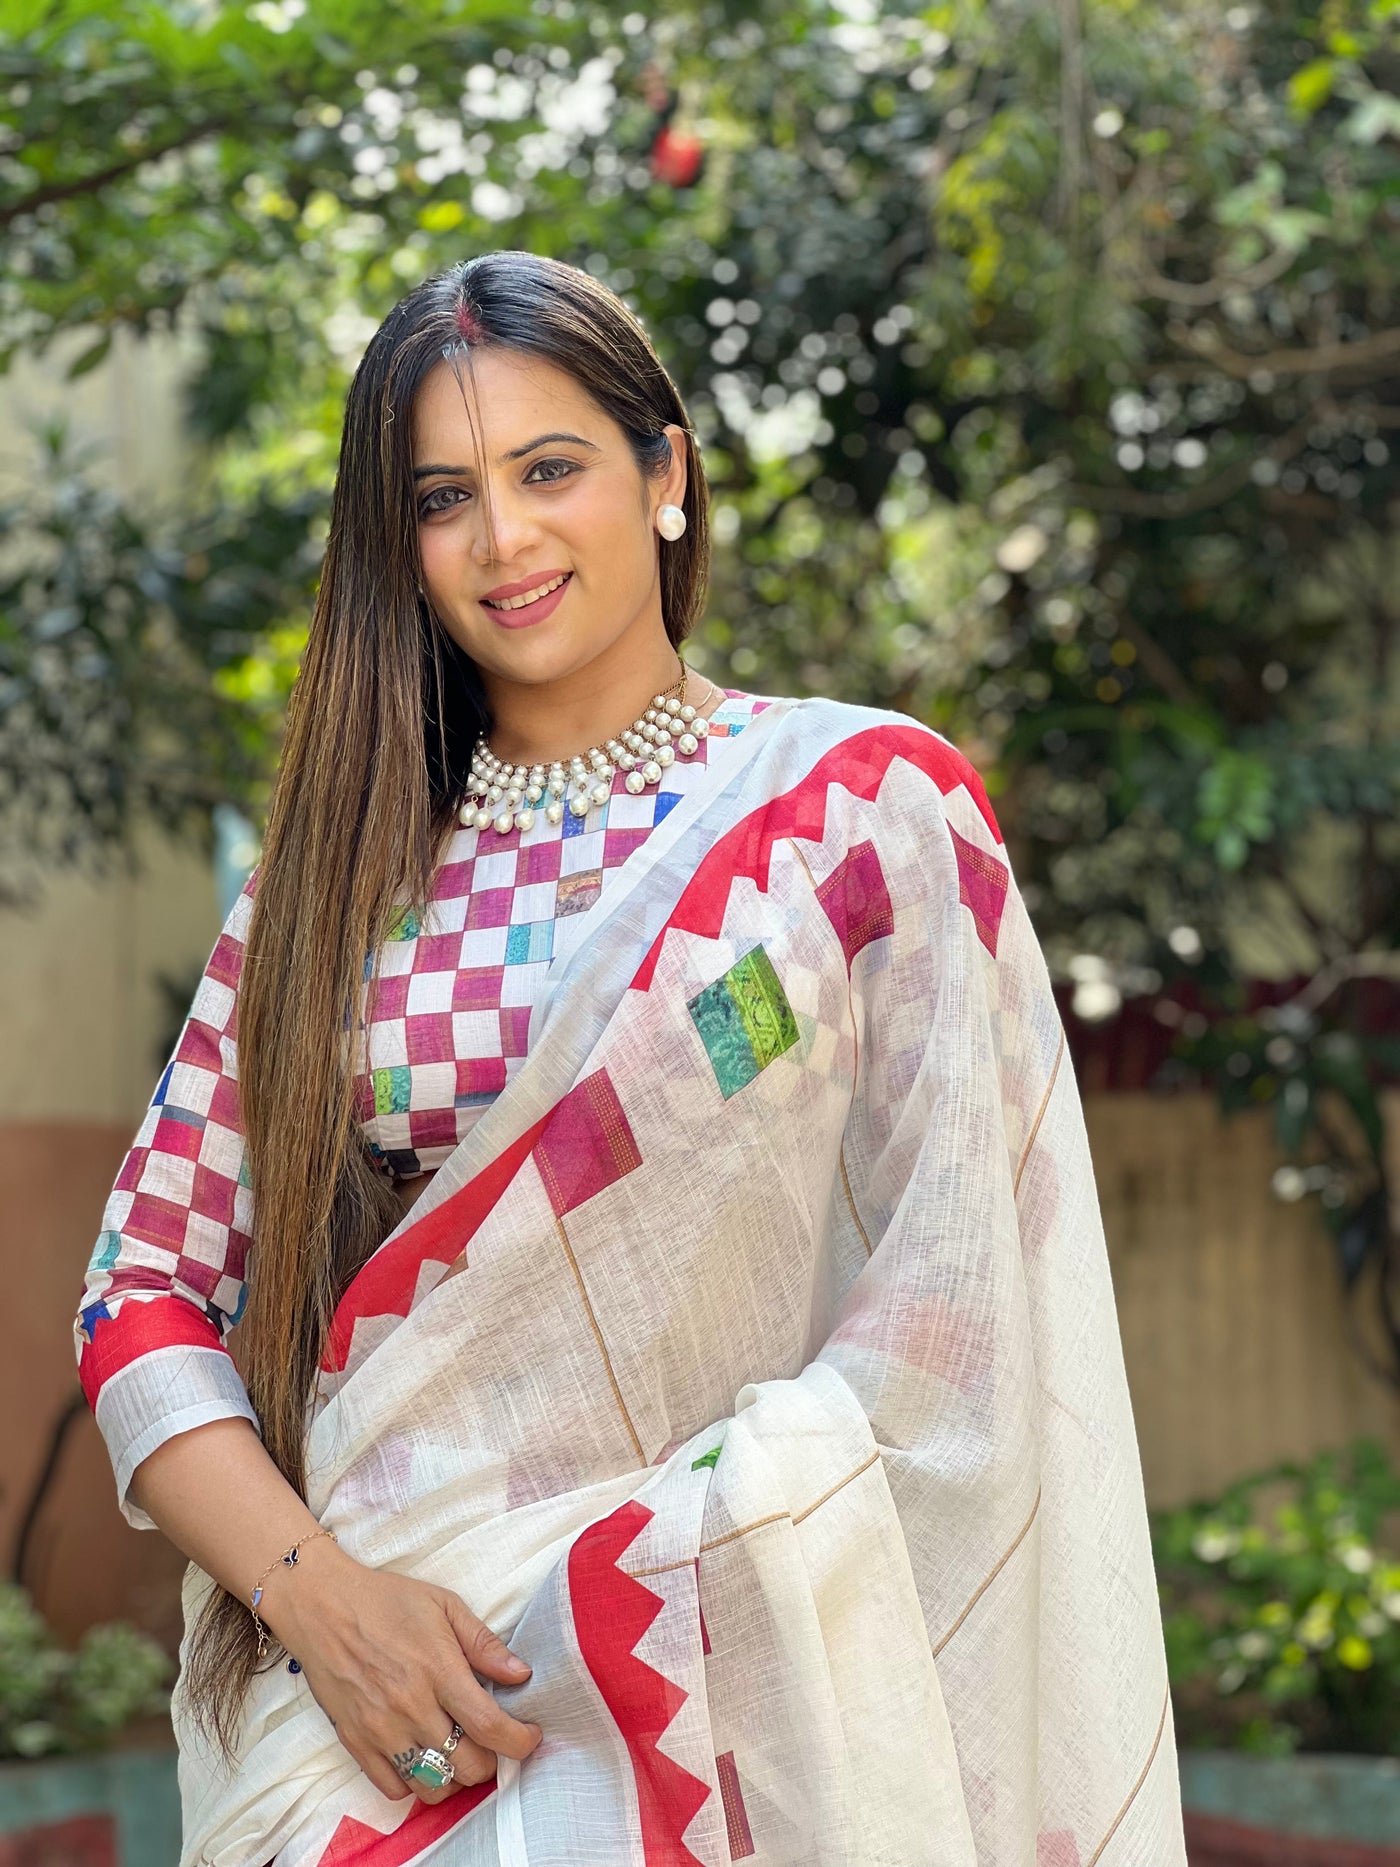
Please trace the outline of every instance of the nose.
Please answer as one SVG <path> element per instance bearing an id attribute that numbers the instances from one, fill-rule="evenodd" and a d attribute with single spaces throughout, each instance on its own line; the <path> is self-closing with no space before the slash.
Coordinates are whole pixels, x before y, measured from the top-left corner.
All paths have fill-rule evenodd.
<path id="1" fill-rule="evenodd" d="M 538 538 L 539 528 L 526 497 L 509 487 L 494 485 L 489 488 L 490 505 L 484 497 L 476 502 L 471 548 L 473 561 L 482 567 L 517 562 L 528 553 Z"/>

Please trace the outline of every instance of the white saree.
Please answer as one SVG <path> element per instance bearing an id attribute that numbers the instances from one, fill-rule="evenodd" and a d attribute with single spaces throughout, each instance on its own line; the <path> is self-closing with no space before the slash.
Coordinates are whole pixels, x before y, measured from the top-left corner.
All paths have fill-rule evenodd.
<path id="1" fill-rule="evenodd" d="M 186 1867 L 446 1867 L 1117 1867 L 1183 1867 L 1184 1853 L 1165 1663 L 1135 1440 L 1083 1117 L 1046 971 L 976 773 L 943 738 L 900 715 L 825 701 L 774 701 L 626 862 L 534 1011 L 526 1062 L 344 1296 L 309 1427 L 310 1505 L 353 1557 L 452 1587 L 533 1665 L 531 1680 L 496 1696 L 545 1732 L 533 1756 L 435 1807 L 383 1799 L 343 1749 L 304 1681 L 280 1666 L 257 1677 L 232 1768 L 203 1746 L 177 1691 Z M 187 1616 L 210 1584 L 191 1571 Z"/>

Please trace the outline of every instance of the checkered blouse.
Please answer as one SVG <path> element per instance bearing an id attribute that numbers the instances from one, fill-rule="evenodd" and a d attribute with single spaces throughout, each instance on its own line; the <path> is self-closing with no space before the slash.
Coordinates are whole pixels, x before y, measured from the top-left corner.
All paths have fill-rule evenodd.
<path id="1" fill-rule="evenodd" d="M 440 1165 L 509 1080 L 525 1053 L 530 1010 L 553 961 L 571 949 L 576 921 L 719 751 L 768 701 L 728 689 L 696 754 L 669 767 L 659 787 L 633 796 L 617 773 L 609 801 L 552 826 L 540 812 L 529 832 L 456 829 L 444 853 L 424 915 L 405 911 L 383 943 L 364 1004 L 364 1074 L 356 1078 L 357 1112 L 371 1151 L 393 1177 L 407 1177 Z M 236 994 L 252 897 L 245 888 L 214 949 L 183 1030 L 107 1203 L 76 1326 L 80 1375 L 113 1459 L 122 1507 L 130 1522 L 149 1523 L 125 1495 L 135 1467 L 169 1438 L 219 1417 L 255 1418 L 224 1342 L 245 1306 L 253 1207 L 237 1093 Z"/>

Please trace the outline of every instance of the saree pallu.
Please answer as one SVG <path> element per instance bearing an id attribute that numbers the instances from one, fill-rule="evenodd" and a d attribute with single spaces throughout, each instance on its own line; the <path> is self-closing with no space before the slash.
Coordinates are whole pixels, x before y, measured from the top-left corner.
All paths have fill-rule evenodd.
<path id="1" fill-rule="evenodd" d="M 1136 1445 L 1083 1117 L 1044 963 L 976 772 L 942 737 L 903 716 L 824 700 L 777 700 L 626 861 L 534 1010 L 526 1062 L 348 1290 L 336 1317 L 309 1423 L 310 1506 L 354 1558 L 453 1588 L 534 1667 L 530 1681 L 495 1696 L 545 1733 L 533 1756 L 435 1807 L 384 1800 L 343 1750 L 304 1681 L 278 1666 L 253 1682 L 239 1753 L 227 1767 L 202 1744 L 177 1690 L 186 1867 L 401 1867 L 424 1861 L 466 1867 L 1011 1867 L 1182 1867 L 1184 1855 L 1165 1662 Z M 191 1570 L 187 1618 L 211 1584 Z"/>

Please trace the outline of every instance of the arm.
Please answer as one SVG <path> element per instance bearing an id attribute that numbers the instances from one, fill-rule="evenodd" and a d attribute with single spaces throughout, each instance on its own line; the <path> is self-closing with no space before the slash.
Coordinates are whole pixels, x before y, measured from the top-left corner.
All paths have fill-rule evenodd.
<path id="1" fill-rule="evenodd" d="M 452 1592 L 388 1572 L 363 1568 L 323 1536 L 304 1548 L 294 1569 L 278 1564 L 266 1578 L 259 1613 L 270 1632 L 300 1663 L 308 1684 L 344 1745 L 384 1796 L 400 1800 L 411 1793 L 390 1760 L 411 1746 L 441 1746 L 452 1720 L 466 1733 L 453 1756 L 456 1780 L 444 1792 L 413 1786 L 424 1800 L 433 1801 L 495 1774 L 497 1754 L 522 1759 L 539 1743 L 540 1727 L 509 1717 L 476 1679 L 475 1671 L 504 1685 L 519 1685 L 531 1670 Z M 320 1528 L 312 1513 L 274 1465 L 249 1421 L 229 1417 L 170 1438 L 137 1468 L 130 1494 L 144 1515 L 228 1592 L 247 1603 L 255 1581 L 282 1552 Z"/>
<path id="2" fill-rule="evenodd" d="M 245 889 L 214 948 L 184 1029 L 108 1202 L 75 1328 L 82 1381 L 113 1460 L 122 1512 L 137 1527 L 156 1527 L 236 1598 L 248 1603 L 255 1581 L 290 1545 L 318 1528 L 313 1516 L 261 1446 L 255 1414 L 224 1341 L 244 1307 L 253 1208 L 238 1103 L 235 1001 L 252 895 Z M 524 1756 L 539 1734 L 505 1715 L 477 1682 L 471 1667 L 502 1683 L 520 1681 L 502 1644 L 454 1594 L 362 1568 L 323 1537 L 307 1547 L 295 1570 L 278 1568 L 266 1578 L 261 1613 L 267 1627 L 300 1661 L 311 1689 L 352 1754 L 385 1795 L 409 1793 L 387 1759 L 412 1744 L 441 1745 L 452 1718 L 468 1733 L 454 1756 L 459 1782 L 482 1781 L 495 1771 L 495 1753 Z"/>

